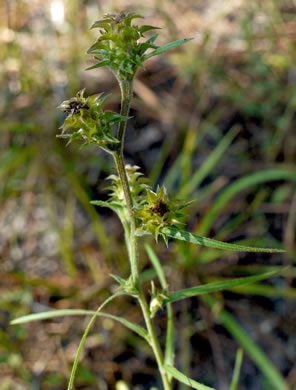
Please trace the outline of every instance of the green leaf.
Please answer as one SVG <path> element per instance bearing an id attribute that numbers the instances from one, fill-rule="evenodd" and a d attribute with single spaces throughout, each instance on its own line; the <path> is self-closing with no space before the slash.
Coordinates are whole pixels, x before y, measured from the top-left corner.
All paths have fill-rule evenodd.
<path id="1" fill-rule="evenodd" d="M 114 124 L 120 122 L 128 121 L 128 120 L 132 118 L 133 117 L 127 116 L 123 116 L 119 114 L 109 111 L 105 111 L 104 113 L 104 117 L 109 123 Z"/>
<path id="2" fill-rule="evenodd" d="M 94 205 L 108 208 L 112 208 L 111 204 L 109 202 L 97 200 L 94 200 L 89 202 Z"/>
<path id="3" fill-rule="evenodd" d="M 100 62 L 90 67 L 85 69 L 86 70 L 90 70 L 101 67 L 109 65 L 109 60 L 105 60 L 105 61 Z"/>
<path id="4" fill-rule="evenodd" d="M 161 54 L 165 52 L 180 46 L 185 43 L 192 40 L 194 38 L 185 38 L 187 39 L 178 40 L 165 45 L 158 48 L 150 53 L 147 54 L 142 57 L 142 61 L 144 61 L 156 55 Z"/>
<path id="5" fill-rule="evenodd" d="M 288 387 L 284 379 L 281 375 L 278 370 L 264 353 L 240 326 L 229 312 L 224 309 L 220 311 L 215 311 L 217 317 L 219 321 L 228 331 L 242 346 L 249 356 L 255 363 L 264 375 L 266 379 L 270 385 L 270 389 L 277 390 L 288 390 Z M 203 299 L 209 307 L 213 308 L 217 302 L 213 297 L 208 295 L 203 297 Z"/>
<path id="6" fill-rule="evenodd" d="M 79 346 L 78 349 L 75 360 L 73 364 L 71 375 L 68 386 L 68 390 L 71 390 L 73 386 L 74 381 L 80 355 L 86 338 L 92 325 L 96 319 L 97 316 L 104 306 L 112 300 L 118 296 L 123 294 L 122 292 L 118 292 L 109 297 L 101 304 L 97 310 L 93 315 L 84 333 Z"/>
<path id="7" fill-rule="evenodd" d="M 232 127 L 228 132 L 221 140 L 214 150 L 211 153 L 206 160 L 200 167 L 192 176 L 181 189 L 179 193 L 178 192 L 178 197 L 182 198 L 186 198 L 191 192 L 195 190 L 213 169 L 214 167 L 225 153 L 225 152 L 239 131 L 239 127 Z"/>
<path id="8" fill-rule="evenodd" d="M 159 29 L 161 28 L 149 25 L 144 25 L 142 26 L 141 26 L 139 30 L 140 30 L 141 35 L 148 31 L 153 30 Z"/>
<path id="9" fill-rule="evenodd" d="M 158 38 L 159 34 L 156 34 L 154 35 L 145 42 L 147 42 L 153 44 L 156 40 Z"/>
<path id="10" fill-rule="evenodd" d="M 107 21 L 103 19 L 103 20 L 96 21 L 90 28 L 90 29 L 97 28 L 106 28 L 108 27 L 108 23 Z"/>
<path id="11" fill-rule="evenodd" d="M 105 314 L 104 312 L 103 316 L 113 319 L 118 322 L 125 326 L 146 340 L 149 345 L 150 343 L 150 338 L 146 330 L 142 327 L 134 323 L 129 321 L 122 317 L 117 316 L 110 314 Z"/>
<path id="12" fill-rule="evenodd" d="M 26 323 L 43 320 L 53 319 L 59 317 L 69 316 L 76 315 L 94 315 L 97 311 L 78 309 L 66 309 L 62 310 L 51 310 L 46 312 L 40 313 L 31 314 L 20 317 L 10 322 L 10 324 L 14 325 Z M 125 326 L 145 339 L 149 344 L 149 338 L 148 334 L 146 330 L 140 326 L 129 321 L 124 318 L 110 314 L 101 312 L 96 315 L 101 317 L 108 318 L 118 322 Z"/>
<path id="13" fill-rule="evenodd" d="M 66 309 L 62 310 L 52 310 L 40 313 L 36 313 L 23 316 L 15 319 L 10 322 L 11 325 L 21 324 L 36 321 L 52 319 L 58 317 L 60 317 L 72 315 L 92 315 L 96 312 L 94 311 L 79 309 Z"/>
<path id="14" fill-rule="evenodd" d="M 241 348 L 239 348 L 236 355 L 235 367 L 234 369 L 230 390 L 237 390 L 238 383 L 239 381 L 240 371 L 242 363 L 243 357 L 243 349 Z"/>
<path id="15" fill-rule="evenodd" d="M 189 242 L 194 244 L 201 245 L 212 248 L 226 250 L 234 251 L 253 252 L 281 253 L 286 251 L 281 249 L 263 248 L 246 246 L 234 244 L 227 243 L 212 239 L 207 238 L 172 227 L 166 227 L 161 230 L 161 232 L 172 238 Z"/>
<path id="16" fill-rule="evenodd" d="M 166 337 L 165 358 L 165 364 L 169 365 L 173 365 L 174 361 L 174 329 L 173 314 L 172 305 L 168 303 L 167 312 L 167 333 Z M 152 263 L 156 273 L 160 281 L 161 285 L 164 290 L 168 290 L 168 285 L 160 262 L 157 256 L 150 246 L 146 243 L 145 248 L 147 253 Z"/>
<path id="17" fill-rule="evenodd" d="M 282 180 L 288 180 L 296 182 L 296 170 L 282 169 L 273 169 L 254 173 L 243 177 L 237 180 L 232 184 L 227 187 L 221 194 L 210 209 L 203 219 L 199 227 L 199 234 L 207 234 L 214 221 L 217 216 L 231 200 L 237 194 L 246 189 L 248 189 L 252 186 L 260 184 L 267 182 Z"/>
<path id="18" fill-rule="evenodd" d="M 145 249 L 148 255 L 150 260 L 152 263 L 160 282 L 163 289 L 166 290 L 167 290 L 168 287 L 163 270 L 160 262 L 157 256 L 151 247 L 147 244 L 145 245 Z"/>
<path id="19" fill-rule="evenodd" d="M 164 304 L 177 301 L 194 296 L 197 296 L 210 293 L 227 289 L 230 289 L 234 287 L 252 283 L 274 276 L 279 274 L 280 272 L 271 271 L 273 272 L 268 272 L 263 274 L 254 276 L 241 278 L 237 278 L 232 280 L 226 280 L 214 282 L 199 286 L 185 289 L 177 291 L 178 292 L 171 293 L 168 299 L 164 301 Z"/>
<path id="20" fill-rule="evenodd" d="M 214 390 L 213 388 L 209 387 L 198 382 L 190 378 L 173 367 L 168 365 L 165 365 L 163 368 L 165 371 L 180 382 L 186 385 L 188 385 L 195 389 L 200 390 Z"/>

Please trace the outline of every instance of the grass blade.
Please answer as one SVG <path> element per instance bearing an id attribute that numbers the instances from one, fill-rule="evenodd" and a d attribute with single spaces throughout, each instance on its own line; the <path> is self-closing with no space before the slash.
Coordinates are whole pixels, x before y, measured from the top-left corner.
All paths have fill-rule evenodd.
<path id="1" fill-rule="evenodd" d="M 264 248 L 260 248 L 240 245 L 227 243 L 216 240 L 203 237 L 195 234 L 180 230 L 174 227 L 167 227 L 162 229 L 162 232 L 168 236 L 176 239 L 189 242 L 195 244 L 201 245 L 212 248 L 226 250 L 234 251 L 253 252 L 281 253 L 285 252 L 285 250 L 280 249 Z"/>
<path id="2" fill-rule="evenodd" d="M 173 312 L 172 305 L 169 303 L 167 307 L 167 333 L 166 337 L 165 358 L 165 364 L 172 366 L 174 362 L 174 331 Z M 164 290 L 168 290 L 168 287 L 163 270 L 160 262 L 157 256 L 150 246 L 146 243 L 145 248 L 147 253 L 152 263 L 158 277 L 160 281 L 161 285 Z"/>
<path id="3" fill-rule="evenodd" d="M 255 363 L 261 371 L 269 383 L 271 387 L 270 388 L 274 390 L 289 390 L 283 378 L 277 369 L 264 353 L 240 326 L 233 317 L 230 313 L 223 309 L 217 314 L 219 322 L 225 327 L 228 331 L 241 345 L 249 356 Z M 203 298 L 207 305 L 213 308 L 216 302 L 214 298 L 208 295 Z"/>
<path id="4" fill-rule="evenodd" d="M 182 187 L 177 197 L 182 198 L 186 199 L 187 196 L 196 189 L 211 171 L 221 158 L 239 131 L 238 127 L 233 127 L 235 128 L 230 129 L 227 134 L 223 137 L 217 146 L 202 165 Z"/>
<path id="5" fill-rule="evenodd" d="M 263 274 L 249 277 L 239 278 L 231 280 L 226 280 L 214 282 L 195 287 L 184 289 L 170 294 L 170 297 L 164 303 L 175 302 L 187 298 L 194 296 L 197 296 L 210 293 L 232 288 L 235 287 L 256 282 L 279 274 L 279 272 L 268 272 Z"/>
<path id="6" fill-rule="evenodd" d="M 280 169 L 274 169 L 254 173 L 241 178 L 237 180 L 223 191 L 209 211 L 205 216 L 202 221 L 198 229 L 198 233 L 203 235 L 208 233 L 214 221 L 217 216 L 236 194 L 250 187 L 255 185 L 273 181 L 284 180 L 296 181 L 296 170 Z"/>
<path id="7" fill-rule="evenodd" d="M 236 355 L 235 365 L 232 380 L 230 390 L 237 390 L 237 388 L 239 380 L 240 373 L 243 357 L 243 349 L 241 348 L 239 348 Z"/>
<path id="8" fill-rule="evenodd" d="M 190 378 L 173 367 L 168 365 L 165 365 L 163 368 L 165 371 L 180 382 L 191 387 L 192 388 L 199 390 L 214 390 L 213 388 L 209 387 L 198 382 Z"/>
<path id="9" fill-rule="evenodd" d="M 193 39 L 194 38 L 188 38 L 184 39 L 178 40 L 175 41 L 160 47 L 153 51 L 145 55 L 140 59 L 143 61 L 144 61 L 156 55 L 161 54 L 165 52 L 180 46 L 181 45 Z"/>

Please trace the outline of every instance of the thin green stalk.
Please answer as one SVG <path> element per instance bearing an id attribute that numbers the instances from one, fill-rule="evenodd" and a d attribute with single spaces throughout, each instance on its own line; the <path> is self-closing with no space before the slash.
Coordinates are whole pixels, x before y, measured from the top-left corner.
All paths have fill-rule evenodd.
<path id="1" fill-rule="evenodd" d="M 129 259 L 130 260 L 132 277 L 134 285 L 137 286 L 138 284 L 139 274 L 137 264 L 137 239 L 135 233 L 136 228 L 135 219 L 133 208 L 133 203 L 131 195 L 127 177 L 124 165 L 124 162 L 122 153 L 115 152 L 114 155 L 116 166 L 120 179 L 124 194 L 125 202 L 127 207 L 129 218 L 130 226 L 129 230 L 128 237 L 125 238 L 128 243 L 128 247 Z"/>
<path id="2" fill-rule="evenodd" d="M 139 291 L 138 300 L 140 304 L 145 321 L 146 325 L 150 338 L 150 344 L 154 353 L 158 366 L 161 376 L 164 388 L 164 390 L 171 390 L 171 384 L 169 379 L 163 368 L 164 364 L 163 354 L 158 341 L 155 328 L 153 321 L 150 317 L 150 311 L 145 297 L 141 289 Z"/>
<path id="3" fill-rule="evenodd" d="M 113 153 L 116 166 L 124 193 L 124 197 L 128 213 L 130 225 L 129 231 L 126 240 L 128 243 L 128 250 L 132 276 L 134 285 L 138 290 L 138 294 L 137 298 L 140 304 L 150 339 L 150 343 L 156 358 L 163 384 L 165 390 L 171 390 L 171 385 L 168 377 L 163 369 L 164 363 L 163 354 L 158 341 L 154 324 L 150 316 L 150 312 L 147 301 L 139 283 L 138 259 L 137 238 L 135 233 L 136 227 L 136 222 L 133 207 L 133 202 L 124 163 L 123 151 L 126 126 L 126 122 L 120 122 L 118 129 L 117 137 L 120 141 L 120 150 Z M 121 110 L 120 114 L 124 116 L 128 116 L 132 95 L 132 81 L 123 80 L 119 80 L 121 91 Z"/>

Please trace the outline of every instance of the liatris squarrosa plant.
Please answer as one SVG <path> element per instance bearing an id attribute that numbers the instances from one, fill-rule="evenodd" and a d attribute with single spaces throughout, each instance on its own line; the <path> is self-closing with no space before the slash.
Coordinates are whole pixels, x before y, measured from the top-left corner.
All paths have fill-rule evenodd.
<path id="1" fill-rule="evenodd" d="M 189 378 L 174 367 L 174 320 L 172 303 L 185 298 L 213 292 L 258 281 L 274 275 L 272 272 L 254 276 L 211 283 L 173 292 L 168 287 L 161 264 L 150 247 L 151 259 L 162 288 L 157 290 L 152 280 L 149 300 L 143 290 L 139 276 L 139 262 L 140 257 L 138 241 L 151 233 L 157 242 L 161 236 L 167 245 L 170 238 L 224 250 L 258 252 L 283 252 L 279 249 L 258 248 L 226 243 L 195 235 L 184 230 L 182 210 L 189 204 L 179 200 L 170 200 L 165 187 L 159 187 L 154 191 L 139 171 L 138 166 L 124 165 L 124 145 L 126 128 L 133 91 L 133 81 L 139 67 L 144 68 L 144 63 L 150 58 L 182 45 L 192 39 L 181 39 L 160 47 L 156 43 L 158 33 L 146 40 L 145 33 L 159 28 L 148 25 L 139 26 L 133 22 L 143 16 L 132 13 L 122 12 L 118 14 L 109 14 L 94 23 L 91 28 L 98 29 L 98 38 L 88 51 L 97 62 L 90 69 L 106 66 L 116 76 L 121 92 L 121 113 L 103 110 L 107 95 L 101 94 L 85 97 L 85 90 L 79 91 L 76 96 L 62 103 L 59 108 L 67 114 L 59 136 L 65 138 L 70 142 L 75 140 L 82 141 L 83 145 L 96 145 L 112 155 L 117 173 L 108 177 L 111 182 L 109 199 L 105 201 L 91 201 L 96 205 L 110 208 L 118 215 L 124 228 L 127 248 L 127 258 L 130 264 L 131 276 L 124 280 L 121 276 L 111 275 L 118 284 L 118 290 L 101 304 L 96 312 L 83 310 L 51 311 L 47 313 L 34 314 L 17 319 L 12 323 L 18 323 L 64 315 L 92 315 L 79 346 L 69 383 L 68 389 L 72 389 L 79 358 L 83 345 L 92 324 L 98 316 L 105 316 L 119 322 L 144 339 L 153 350 L 164 389 L 169 390 L 173 389 L 173 379 L 182 382 L 196 389 L 211 390 L 208 386 Z M 105 305 L 120 295 L 130 295 L 138 302 L 144 319 L 145 327 L 129 322 L 127 319 L 101 312 Z M 167 330 L 165 351 L 163 351 L 155 328 L 154 319 L 155 313 L 167 305 Z"/>

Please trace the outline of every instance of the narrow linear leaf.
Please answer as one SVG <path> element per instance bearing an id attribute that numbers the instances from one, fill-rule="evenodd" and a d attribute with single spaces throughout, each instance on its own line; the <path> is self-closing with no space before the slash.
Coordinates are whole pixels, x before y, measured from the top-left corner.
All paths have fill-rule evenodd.
<path id="1" fill-rule="evenodd" d="M 145 26 L 141 26 L 140 29 L 141 34 L 143 34 L 148 31 L 153 30 L 159 29 L 161 28 L 149 25 L 143 25 Z"/>
<path id="2" fill-rule="evenodd" d="M 150 339 L 147 331 L 142 327 L 125 319 L 125 318 L 113 315 L 112 314 L 102 313 L 102 316 L 112 319 L 120 323 L 140 336 L 146 340 L 149 345 L 150 343 Z"/>
<path id="3" fill-rule="evenodd" d="M 96 311 L 80 309 L 65 309 L 63 310 L 51 310 L 46 312 L 40 313 L 31 314 L 20 317 L 10 322 L 11 325 L 21 324 L 36 321 L 52 319 L 59 317 L 69 316 L 76 315 L 95 315 Z M 108 318 L 116 321 L 120 323 L 136 333 L 143 338 L 149 343 L 149 337 L 147 331 L 142 327 L 129 321 L 124 318 L 110 314 L 101 312 L 96 315 L 101 317 Z"/>
<path id="4" fill-rule="evenodd" d="M 236 355 L 235 365 L 232 380 L 230 390 L 237 390 L 237 388 L 239 381 L 240 372 L 243 359 L 243 349 L 241 348 L 239 348 Z"/>
<path id="5" fill-rule="evenodd" d="M 231 291 L 241 294 L 248 294 L 267 297 L 272 298 L 282 298 L 291 300 L 296 301 L 296 288 L 291 288 L 287 287 L 285 288 L 258 283 L 251 286 L 247 285 L 230 288 Z M 289 268 L 289 273 L 293 270 Z"/>
<path id="6" fill-rule="evenodd" d="M 145 249 L 154 268 L 158 277 L 160 282 L 163 289 L 166 290 L 168 287 L 163 270 L 160 262 L 157 256 L 151 247 L 147 244 L 145 245 Z"/>
<path id="7" fill-rule="evenodd" d="M 199 390 L 214 390 L 214 389 L 198 382 L 190 378 L 175 368 L 171 366 L 167 365 L 166 364 L 163 368 L 165 371 L 180 382 L 187 385 L 191 386 L 191 388 Z"/>
<path id="8" fill-rule="evenodd" d="M 164 303 L 175 302 L 187 298 L 194 296 L 197 296 L 210 293 L 227 289 L 231 289 L 235 287 L 256 282 L 279 274 L 281 272 L 274 272 L 269 272 L 259 275 L 249 277 L 239 278 L 231 280 L 226 280 L 214 282 L 199 286 L 185 289 L 177 291 L 178 292 L 171 293 L 169 298 Z"/>
<path id="9" fill-rule="evenodd" d="M 50 310 L 45 312 L 26 315 L 15 319 L 10 322 L 11 325 L 21 324 L 31 322 L 43 320 L 53 319 L 53 318 L 66 316 L 73 315 L 92 315 L 96 312 L 94 311 L 79 309 L 66 309 L 62 310 Z"/>
<path id="10" fill-rule="evenodd" d="M 114 208 L 114 205 L 111 205 L 113 204 L 105 201 L 95 200 L 94 201 L 90 201 L 90 202 L 92 205 L 104 207 L 109 208 Z"/>
<path id="11" fill-rule="evenodd" d="M 165 52 L 180 46 L 185 43 L 192 40 L 194 38 L 185 38 L 187 39 L 178 40 L 165 45 L 160 47 L 153 51 L 147 54 L 142 57 L 142 61 L 144 61 L 156 55 L 161 54 Z"/>
<path id="12" fill-rule="evenodd" d="M 97 316 L 104 306 L 112 300 L 119 296 L 124 294 L 121 292 L 117 292 L 108 298 L 102 303 L 94 314 L 89 323 L 83 335 L 79 346 L 78 349 L 75 360 L 73 364 L 71 375 L 68 386 L 68 390 L 71 390 L 73 386 L 74 381 L 80 355 L 86 338 L 92 325 L 96 319 Z"/>
<path id="13" fill-rule="evenodd" d="M 92 66 L 85 69 L 86 70 L 90 70 L 101 67 L 106 66 L 109 64 L 109 60 L 105 60 L 107 61 L 103 61 L 96 64 Z"/>
<path id="14" fill-rule="evenodd" d="M 237 180 L 226 188 L 217 199 L 209 211 L 205 216 L 202 221 L 199 227 L 198 232 L 201 234 L 207 234 L 211 227 L 214 221 L 217 216 L 230 201 L 233 197 L 242 191 L 248 189 L 252 186 L 260 184 L 267 182 L 282 180 L 296 181 L 296 170 L 282 169 L 273 169 L 254 173 L 243 177 Z"/>
<path id="15" fill-rule="evenodd" d="M 251 252 L 257 252 L 278 253 L 282 253 L 286 250 L 278 249 L 253 247 L 234 244 L 227 243 L 216 240 L 203 237 L 195 234 L 180 230 L 174 227 L 167 227 L 162 229 L 162 233 L 163 233 L 172 238 L 189 242 L 194 244 L 201 245 L 212 248 L 234 251 Z"/>
<path id="16" fill-rule="evenodd" d="M 219 321 L 228 331 L 241 345 L 249 356 L 255 363 L 261 371 L 270 385 L 270 389 L 277 390 L 288 390 L 288 386 L 278 370 L 260 348 L 248 335 L 241 327 L 234 318 L 229 312 L 223 309 L 217 313 L 217 317 Z M 216 303 L 216 299 L 208 295 L 203 297 L 203 299 L 210 308 L 214 307 Z"/>
<path id="17" fill-rule="evenodd" d="M 165 359 L 165 364 L 172 366 L 174 362 L 174 331 L 173 312 L 172 305 L 168 303 L 167 312 L 167 332 L 166 336 Z M 145 248 L 147 253 L 152 263 L 156 273 L 160 281 L 161 285 L 164 290 L 167 290 L 168 286 L 163 269 L 159 260 L 157 256 L 150 246 L 146 243 Z"/>
<path id="18" fill-rule="evenodd" d="M 211 153 L 199 169 L 198 169 L 181 189 L 178 195 L 178 197 L 185 199 L 191 192 L 195 190 L 211 171 L 221 158 L 233 140 L 239 132 L 239 127 L 232 127 L 228 132 L 221 140 L 214 150 Z"/>

